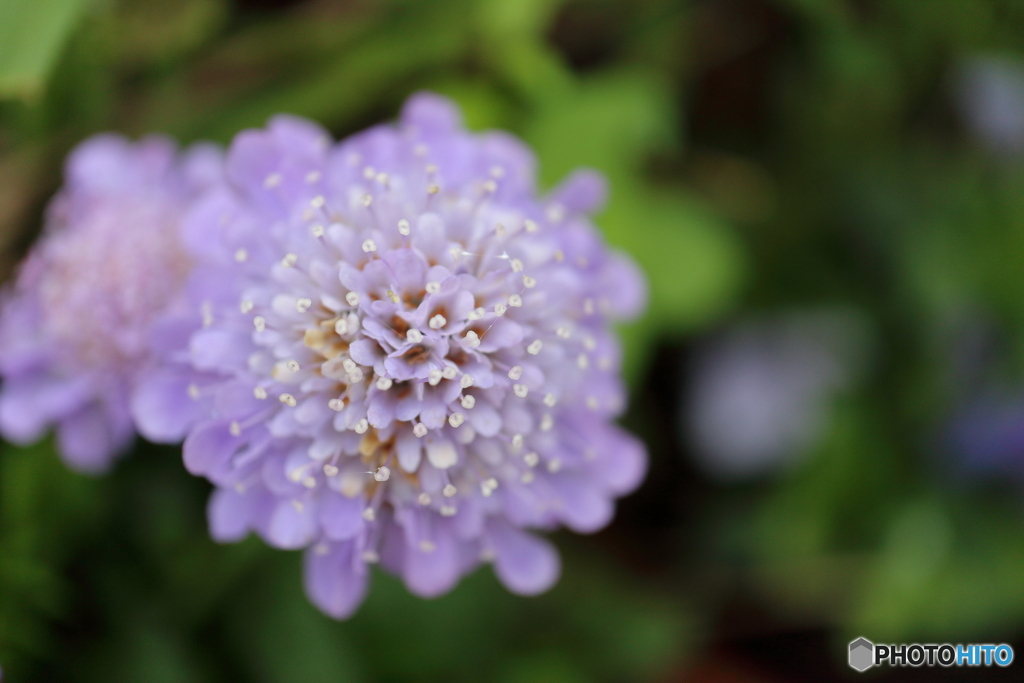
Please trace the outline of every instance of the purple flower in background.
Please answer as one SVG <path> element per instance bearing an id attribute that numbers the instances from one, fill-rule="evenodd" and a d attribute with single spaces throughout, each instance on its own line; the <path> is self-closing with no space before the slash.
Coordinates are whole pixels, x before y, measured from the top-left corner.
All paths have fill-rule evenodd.
<path id="1" fill-rule="evenodd" d="M 209 509 L 212 533 L 220 541 L 236 540 L 253 529 L 277 548 L 306 548 L 306 592 L 323 611 L 341 619 L 356 610 L 366 590 L 369 564 L 378 562 L 420 596 L 442 595 L 482 560 L 492 560 L 499 579 L 513 592 L 533 595 L 556 581 L 560 562 L 551 545 L 522 529 L 565 527 L 589 533 L 609 523 L 615 498 L 638 486 L 647 460 L 642 445 L 610 422 L 625 406 L 619 374 L 620 350 L 608 322 L 636 314 L 645 302 L 644 280 L 629 260 L 609 252 L 585 215 L 603 202 L 604 182 L 596 174 L 578 171 L 543 201 L 535 198 L 533 155 L 521 142 L 504 133 L 471 134 L 462 129 L 457 110 L 447 100 L 423 93 L 407 102 L 399 125 L 376 127 L 333 146 L 325 132 L 309 122 L 284 116 L 273 119 L 266 130 L 241 132 L 229 149 L 224 187 L 206 197 L 187 220 L 187 242 L 197 261 L 192 289 L 205 323 L 189 340 L 190 368 L 182 365 L 149 376 L 145 395 L 155 408 L 146 420 L 150 432 L 174 433 L 205 409 L 209 416 L 193 426 L 183 448 L 187 468 L 217 484 Z"/>
<path id="2" fill-rule="evenodd" d="M 102 471 L 135 434 L 129 407 L 137 375 L 153 361 L 160 344 L 167 344 L 174 325 L 170 310 L 190 268 L 190 260 L 179 241 L 180 221 L 186 202 L 219 177 L 220 153 L 209 147 L 196 148 L 180 158 L 172 142 L 155 136 L 134 143 L 115 135 L 99 135 L 84 142 L 70 154 L 65 171 L 65 186 L 48 207 L 45 233 L 21 267 L 14 286 L 5 291 L 0 326 L 0 372 L 4 377 L 0 401 L 0 429 L 6 439 L 25 444 L 39 438 L 50 425 L 56 425 L 59 450 L 70 466 L 85 471 Z"/>

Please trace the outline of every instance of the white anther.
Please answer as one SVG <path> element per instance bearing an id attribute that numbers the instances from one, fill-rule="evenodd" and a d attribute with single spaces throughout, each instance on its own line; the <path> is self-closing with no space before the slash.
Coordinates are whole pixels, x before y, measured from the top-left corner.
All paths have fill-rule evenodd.
<path id="1" fill-rule="evenodd" d="M 585 403 L 588 408 L 595 411 L 598 410 L 600 404 L 597 398 L 592 396 L 586 397 Z"/>
<path id="2" fill-rule="evenodd" d="M 583 342 L 585 349 L 592 351 L 596 348 L 597 344 L 596 340 L 592 337 L 588 335 L 584 337 Z"/>
<path id="3" fill-rule="evenodd" d="M 317 238 L 321 237 L 325 234 L 325 230 L 323 226 L 319 224 L 315 224 L 310 227 L 310 231 L 313 236 Z"/>
<path id="4" fill-rule="evenodd" d="M 189 396 L 192 400 L 198 400 L 200 397 L 200 390 L 198 386 L 194 383 L 190 383 L 187 388 L 187 392 Z"/>
<path id="5" fill-rule="evenodd" d="M 521 479 L 522 483 L 528 484 L 532 482 L 534 478 L 534 473 L 529 470 L 522 474 Z"/>
<path id="6" fill-rule="evenodd" d="M 517 365 L 512 367 L 508 372 L 508 377 L 513 380 L 519 380 L 522 375 L 523 371 L 522 367 Z"/>
<path id="7" fill-rule="evenodd" d="M 492 180 L 486 180 L 482 185 L 483 189 L 487 192 L 493 193 L 492 192 L 496 191 L 497 187 L 497 183 Z"/>
<path id="8" fill-rule="evenodd" d="M 543 403 L 549 407 L 553 407 L 556 404 L 557 400 L 554 394 L 549 393 L 544 396 Z"/>
<path id="9" fill-rule="evenodd" d="M 467 346 L 473 348 L 480 346 L 480 339 L 477 333 L 472 330 L 468 330 L 463 339 L 463 343 Z"/>
<path id="10" fill-rule="evenodd" d="M 457 488 L 452 484 L 448 484 L 443 488 L 442 492 L 445 497 L 450 498 L 455 496 L 457 492 Z"/>
<path id="11" fill-rule="evenodd" d="M 463 389 L 471 387 L 474 383 L 474 378 L 468 374 L 464 374 L 460 380 L 460 385 Z"/>
<path id="12" fill-rule="evenodd" d="M 524 226 L 526 231 L 532 233 L 538 232 L 539 228 L 536 222 L 530 219 L 526 219 L 524 222 Z"/>
<path id="13" fill-rule="evenodd" d="M 356 384 L 362 381 L 363 377 L 363 370 L 357 368 L 348 373 L 348 380 L 349 384 Z"/>
<path id="14" fill-rule="evenodd" d="M 368 166 L 363 169 L 363 177 L 366 179 L 373 179 L 376 173 L 375 169 L 371 166 Z"/>
<path id="15" fill-rule="evenodd" d="M 512 439 L 512 445 L 515 450 L 519 450 L 523 444 L 523 436 L 520 434 L 515 434 Z"/>
<path id="16" fill-rule="evenodd" d="M 458 428 L 464 423 L 465 419 L 461 413 L 455 412 L 450 415 L 448 420 L 450 425 L 454 428 Z"/>
<path id="17" fill-rule="evenodd" d="M 448 517 L 454 516 L 457 512 L 457 508 L 455 506 L 447 505 L 443 505 L 440 509 L 440 515 Z"/>
<path id="18" fill-rule="evenodd" d="M 306 311 L 310 308 L 312 304 L 312 299 L 303 297 L 296 300 L 296 310 L 301 313 Z"/>
<path id="19" fill-rule="evenodd" d="M 362 512 L 362 516 L 364 520 L 371 522 L 375 520 L 375 510 L 371 507 L 366 507 Z"/>
<path id="20" fill-rule="evenodd" d="M 528 276 L 524 276 L 522 281 L 524 286 L 527 288 L 533 288 L 537 283 L 536 279 L 532 277 Z"/>
<path id="21" fill-rule="evenodd" d="M 393 386 L 393 382 L 390 378 L 386 377 L 381 377 L 377 380 L 376 385 L 377 389 L 383 391 L 387 391 Z"/>
<path id="22" fill-rule="evenodd" d="M 438 314 L 429 319 L 428 323 L 429 327 L 436 330 L 442 328 L 448 323 L 446 319 L 442 314 Z"/>
<path id="23" fill-rule="evenodd" d="M 508 299 L 508 305 L 512 307 L 522 307 L 522 298 L 517 294 L 512 294 Z"/>
<path id="24" fill-rule="evenodd" d="M 582 369 L 586 369 L 589 365 L 589 359 L 585 353 L 580 353 L 577 358 L 577 364 L 578 368 Z"/>
<path id="25" fill-rule="evenodd" d="M 527 348 L 528 353 L 533 355 L 537 355 L 541 350 L 543 346 L 543 342 L 539 339 L 535 339 Z"/>
<path id="26" fill-rule="evenodd" d="M 373 475 L 375 480 L 379 482 L 383 482 L 388 480 L 390 476 L 390 469 L 385 466 L 380 466 Z"/>
<path id="27" fill-rule="evenodd" d="M 236 421 L 232 421 L 229 426 L 229 433 L 233 436 L 238 437 L 241 433 L 241 428 L 240 424 Z"/>
<path id="28" fill-rule="evenodd" d="M 266 389 L 263 387 L 258 386 L 253 389 L 253 394 L 255 398 L 261 400 L 265 400 L 268 395 Z"/>
<path id="29" fill-rule="evenodd" d="M 380 561 L 379 554 L 372 550 L 366 550 L 361 553 L 361 558 L 365 564 L 375 564 Z"/>
<path id="30" fill-rule="evenodd" d="M 524 265 L 522 261 L 518 259 L 511 259 L 511 265 L 513 272 L 520 272 L 524 269 Z"/>
<path id="31" fill-rule="evenodd" d="M 319 171 L 314 170 L 307 173 L 305 180 L 307 184 L 314 184 L 320 179 L 321 175 Z"/>
<path id="32" fill-rule="evenodd" d="M 423 335 L 418 329 L 412 328 L 407 331 L 406 336 L 407 340 L 412 343 L 417 344 L 423 341 Z"/>
<path id="33" fill-rule="evenodd" d="M 282 177 L 279 173 L 270 173 L 265 179 L 263 184 L 265 188 L 269 189 L 277 186 L 281 183 Z"/>
<path id="34" fill-rule="evenodd" d="M 338 474 L 339 468 L 332 464 L 328 463 L 322 467 L 325 476 L 332 477 Z"/>
<path id="35" fill-rule="evenodd" d="M 606 371 L 611 369 L 612 365 L 612 361 L 609 357 L 601 357 L 598 361 L 598 367 L 602 370 Z"/>
<path id="36" fill-rule="evenodd" d="M 549 431 L 553 428 L 554 422 L 554 417 L 550 414 L 544 414 L 541 420 L 540 429 L 545 432 Z"/>
<path id="37" fill-rule="evenodd" d="M 317 483 L 316 479 L 311 476 L 307 476 L 302 482 L 305 487 L 311 489 L 316 487 Z"/>
<path id="38" fill-rule="evenodd" d="M 236 250 L 234 256 L 235 260 L 240 263 L 245 262 L 248 258 L 248 251 L 244 248 L 240 248 Z"/>
<path id="39" fill-rule="evenodd" d="M 437 194 L 440 188 L 437 184 L 429 184 L 427 187 L 427 192 L 432 195 Z"/>
<path id="40" fill-rule="evenodd" d="M 386 294 L 391 302 L 396 304 L 400 302 L 400 298 L 397 295 L 393 290 L 386 290 Z"/>
<path id="41" fill-rule="evenodd" d="M 426 283 L 425 289 L 428 293 L 433 294 L 439 292 L 440 288 L 440 283 L 435 281 Z"/>
<path id="42" fill-rule="evenodd" d="M 496 165 L 491 167 L 490 171 L 490 175 L 494 178 L 501 178 L 504 176 L 505 172 L 504 168 L 500 166 Z"/>
<path id="43" fill-rule="evenodd" d="M 594 304 L 593 300 L 588 298 L 584 300 L 583 305 L 583 310 L 585 315 L 592 315 L 594 312 Z"/>
<path id="44" fill-rule="evenodd" d="M 417 497 L 417 501 L 420 505 L 424 506 L 428 506 L 431 502 L 431 498 L 429 494 L 425 492 L 421 492 Z"/>
<path id="45" fill-rule="evenodd" d="M 524 462 L 530 467 L 535 467 L 539 462 L 539 455 L 535 452 L 529 452 L 523 456 Z"/>
<path id="46" fill-rule="evenodd" d="M 254 308 L 254 303 L 250 300 L 244 300 L 240 302 L 240 312 L 244 314 L 249 312 Z"/>
<path id="47" fill-rule="evenodd" d="M 454 379 L 458 372 L 457 368 L 453 365 L 447 365 L 442 371 L 442 376 L 446 379 Z"/>
<path id="48" fill-rule="evenodd" d="M 214 320 L 212 309 L 212 305 L 208 302 L 204 302 L 201 306 L 202 321 L 202 325 L 204 328 L 209 327 L 213 324 Z"/>
<path id="49" fill-rule="evenodd" d="M 344 409 L 345 405 L 343 400 L 339 398 L 333 398 L 328 401 L 328 407 L 334 411 L 339 412 Z"/>
<path id="50" fill-rule="evenodd" d="M 262 316 L 255 316 L 253 320 L 254 327 L 258 332 L 262 332 L 265 328 L 266 324 L 266 319 Z"/>
<path id="51" fill-rule="evenodd" d="M 334 328 L 335 332 L 340 336 L 345 336 L 348 332 L 348 321 L 343 317 L 338 319 L 335 323 Z"/>
<path id="52" fill-rule="evenodd" d="M 310 205 L 314 208 L 321 208 L 325 203 L 325 199 L 322 195 L 318 195 L 311 200 Z"/>
<path id="53" fill-rule="evenodd" d="M 563 339 L 567 339 L 570 337 L 571 333 L 570 329 L 566 326 L 561 326 L 556 329 L 556 335 Z"/>
<path id="54" fill-rule="evenodd" d="M 546 215 L 547 219 L 554 223 L 559 223 L 564 217 L 564 208 L 559 204 L 554 204 L 547 208 Z"/>
<path id="55" fill-rule="evenodd" d="M 367 253 L 375 252 L 377 248 L 375 242 L 371 239 L 366 239 L 362 244 L 362 250 Z"/>
<path id="56" fill-rule="evenodd" d="M 428 376 L 428 383 L 432 386 L 437 386 L 440 382 L 442 378 L 442 374 L 441 370 L 435 368 L 429 371 Z"/>
<path id="57" fill-rule="evenodd" d="M 468 410 L 473 408 L 475 406 L 476 400 L 474 396 L 470 395 L 465 395 L 467 396 L 462 397 L 461 402 L 462 407 Z"/>
<path id="58" fill-rule="evenodd" d="M 349 291 L 345 296 L 345 301 L 351 306 L 358 306 L 360 299 L 359 294 L 353 291 Z"/>
<path id="59" fill-rule="evenodd" d="M 425 167 L 425 172 L 428 174 L 432 174 L 437 173 L 438 169 L 437 165 L 433 164 L 427 164 Z"/>
<path id="60" fill-rule="evenodd" d="M 494 313 L 498 316 L 502 316 L 506 312 L 508 307 L 504 303 L 499 303 L 494 306 Z"/>
<path id="61" fill-rule="evenodd" d="M 376 176 L 376 181 L 380 184 L 386 186 L 388 182 L 389 178 L 387 173 L 380 172 Z"/>
<path id="62" fill-rule="evenodd" d="M 368 422 L 365 418 L 360 420 L 351 428 L 358 434 L 362 434 L 367 432 L 369 426 Z"/>
<path id="63" fill-rule="evenodd" d="M 300 365 L 297 360 L 292 359 L 286 362 L 286 366 L 289 371 L 294 372 L 298 372 L 300 369 Z"/>
<path id="64" fill-rule="evenodd" d="M 282 266 L 287 267 L 292 267 L 296 264 L 298 260 L 298 256 L 293 253 L 288 253 L 283 257 L 281 262 Z"/>
<path id="65" fill-rule="evenodd" d="M 513 384 L 513 391 L 515 395 L 521 398 L 525 398 L 528 393 L 528 386 L 521 384 Z"/>
<path id="66" fill-rule="evenodd" d="M 498 222 L 495 227 L 495 234 L 499 237 L 503 237 L 507 232 L 507 231 L 504 225 Z"/>
<path id="67" fill-rule="evenodd" d="M 398 221 L 398 230 L 401 235 L 406 236 L 410 234 L 411 228 L 409 223 L 406 219 L 402 219 Z"/>
<path id="68" fill-rule="evenodd" d="M 456 246 L 453 247 L 449 248 L 449 252 L 453 260 L 458 261 L 464 253 L 462 248 Z"/>
<path id="69" fill-rule="evenodd" d="M 499 484 L 495 478 L 492 477 L 487 479 L 481 484 L 489 489 L 494 490 L 498 488 Z"/>
<path id="70" fill-rule="evenodd" d="M 279 397 L 279 401 L 291 407 L 295 407 L 297 404 L 297 400 L 293 395 L 286 393 L 282 393 Z"/>
<path id="71" fill-rule="evenodd" d="M 485 308 L 479 307 L 469 312 L 467 316 L 468 319 L 473 321 L 482 319 L 486 313 Z"/>
<path id="72" fill-rule="evenodd" d="M 421 438 L 427 435 L 428 429 L 423 423 L 417 423 L 413 428 L 413 432 L 415 436 Z"/>
<path id="73" fill-rule="evenodd" d="M 350 358 L 345 358 L 342 362 L 342 366 L 346 373 L 350 373 L 357 369 L 356 363 Z"/>

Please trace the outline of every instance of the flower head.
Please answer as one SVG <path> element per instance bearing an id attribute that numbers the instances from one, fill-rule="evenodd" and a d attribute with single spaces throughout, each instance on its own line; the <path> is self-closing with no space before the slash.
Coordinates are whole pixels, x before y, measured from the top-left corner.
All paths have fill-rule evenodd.
<path id="1" fill-rule="evenodd" d="M 188 227 L 196 260 L 197 303 L 213 312 L 189 343 L 195 393 L 213 412 L 190 432 L 183 451 L 189 471 L 209 477 L 218 487 L 209 505 L 213 535 L 222 540 L 236 539 L 253 529 L 278 548 L 307 548 L 306 589 L 319 608 L 339 618 L 353 612 L 365 592 L 368 564 L 379 563 L 423 597 L 444 593 L 482 560 L 493 560 L 498 577 L 515 593 L 544 591 L 558 577 L 558 556 L 548 544 L 522 528 L 597 530 L 611 519 L 614 498 L 636 487 L 646 466 L 643 446 L 609 422 L 624 408 L 624 393 L 618 376 L 619 348 L 608 321 L 634 314 L 644 303 L 644 281 L 629 261 L 608 251 L 585 215 L 603 200 L 603 180 L 592 172 L 577 172 L 545 200 L 535 198 L 533 157 L 520 142 L 503 133 L 469 134 L 449 101 L 424 93 L 408 101 L 397 126 L 378 126 L 336 145 L 316 126 L 295 118 L 275 117 L 266 130 L 242 132 L 233 142 L 227 160 L 227 183 L 192 213 Z"/>
<path id="2" fill-rule="evenodd" d="M 137 373 L 152 359 L 156 324 L 165 317 L 190 268 L 190 261 L 180 243 L 179 225 L 186 201 L 219 175 L 219 153 L 208 147 L 196 148 L 181 158 L 169 140 L 153 137 L 132 143 L 116 135 L 100 135 L 83 142 L 68 158 L 64 187 L 48 207 L 45 233 L 23 264 L 13 287 L 5 291 L 0 326 L 0 372 L 5 380 L 0 398 L 0 428 L 6 438 L 22 443 L 37 439 L 48 426 L 56 424 L 60 451 L 71 466 L 88 471 L 102 470 L 134 434 L 129 405 Z"/>

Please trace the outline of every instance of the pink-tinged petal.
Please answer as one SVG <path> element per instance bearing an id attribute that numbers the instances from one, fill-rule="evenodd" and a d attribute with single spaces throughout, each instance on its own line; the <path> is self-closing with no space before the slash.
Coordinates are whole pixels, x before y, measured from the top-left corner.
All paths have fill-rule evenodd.
<path id="1" fill-rule="evenodd" d="M 364 600 L 368 585 L 368 573 L 365 566 L 358 557 L 358 543 L 354 540 L 339 543 L 317 544 L 308 549 L 304 556 L 304 581 L 307 597 L 323 612 L 336 619 L 344 619 L 350 616 Z"/>
<path id="2" fill-rule="evenodd" d="M 501 582 L 512 592 L 522 595 L 536 595 L 549 589 L 558 579 L 560 572 L 560 560 L 557 552 L 550 543 L 498 519 L 491 519 L 487 525 L 487 537 L 494 553 L 494 570 Z"/>

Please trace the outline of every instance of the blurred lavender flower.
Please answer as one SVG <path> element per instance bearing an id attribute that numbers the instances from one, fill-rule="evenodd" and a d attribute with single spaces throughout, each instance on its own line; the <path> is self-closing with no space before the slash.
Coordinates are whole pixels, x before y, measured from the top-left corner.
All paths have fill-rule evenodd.
<path id="1" fill-rule="evenodd" d="M 204 408 L 213 412 L 193 427 L 184 445 L 185 466 L 218 485 L 209 508 L 213 536 L 235 541 L 253 529 L 276 548 L 306 548 L 306 585 L 309 596 L 325 612 L 341 619 L 356 610 L 367 588 L 367 564 L 379 562 L 421 597 L 443 594 L 482 560 L 493 560 L 497 575 L 510 590 L 526 595 L 546 590 L 558 577 L 559 560 L 552 546 L 522 528 L 597 530 L 611 520 L 614 498 L 637 487 L 646 466 L 643 446 L 610 422 L 625 406 L 619 375 L 620 350 L 608 321 L 637 314 L 645 301 L 644 280 L 629 260 L 608 251 L 585 215 L 603 203 L 604 181 L 594 173 L 577 172 L 542 202 L 534 198 L 534 161 L 529 150 L 505 133 L 467 134 L 451 102 L 423 93 L 407 102 L 399 126 L 378 126 L 332 147 L 327 133 L 307 121 L 280 116 L 265 130 L 242 132 L 233 142 L 226 164 L 228 182 L 199 205 L 185 227 L 198 264 L 193 277 L 205 324 L 189 341 L 190 364 L 149 375 L 147 430 L 172 434 Z"/>
<path id="2" fill-rule="evenodd" d="M 691 390 L 683 407 L 684 438 L 693 444 L 699 464 L 708 472 L 725 480 L 765 474 L 799 460 L 819 440 L 827 421 L 831 396 L 851 382 L 863 361 L 867 345 L 865 323 L 857 316 L 841 310 L 802 311 L 768 320 L 743 322 L 708 344 L 694 359 Z"/>
<path id="3" fill-rule="evenodd" d="M 155 136 L 133 143 L 117 135 L 99 135 L 84 142 L 71 153 L 65 169 L 65 186 L 48 207 L 45 233 L 21 267 L 14 286 L 4 292 L 0 329 L 0 371 L 4 379 L 0 400 L 0 429 L 6 439 L 21 443 L 37 440 L 50 425 L 56 425 L 59 450 L 70 466 L 85 471 L 102 471 L 134 435 L 129 405 L 137 376 L 153 359 L 160 346 L 168 344 L 175 298 L 190 268 L 190 261 L 180 244 L 180 219 L 187 201 L 219 177 L 220 153 L 211 147 L 197 147 L 180 158 L 172 142 Z"/>

